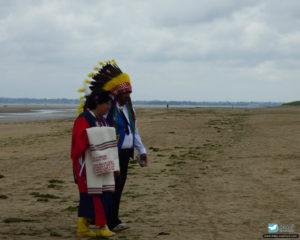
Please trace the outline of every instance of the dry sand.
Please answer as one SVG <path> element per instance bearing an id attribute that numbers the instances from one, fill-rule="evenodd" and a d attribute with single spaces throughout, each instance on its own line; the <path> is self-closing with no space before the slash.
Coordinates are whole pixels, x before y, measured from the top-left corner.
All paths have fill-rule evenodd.
<path id="1" fill-rule="evenodd" d="M 276 107 L 274 108 L 251 109 L 198 108 L 188 109 L 137 109 L 139 130 L 148 152 L 149 164 L 148 168 L 140 168 L 135 162 L 131 165 L 121 205 L 121 219 L 131 225 L 130 229 L 117 234 L 113 239 L 192 239 L 229 239 L 262 239 L 262 235 L 267 233 L 267 223 L 294 224 L 294 233 L 300 233 L 300 219 L 299 214 L 300 200 L 299 177 L 300 161 L 300 107 Z M 0 123 L 0 140 L 1 151 L 0 158 L 0 239 L 75 239 L 78 198 L 77 187 L 73 181 L 70 153 L 70 142 L 73 119 L 21 123 Z"/>

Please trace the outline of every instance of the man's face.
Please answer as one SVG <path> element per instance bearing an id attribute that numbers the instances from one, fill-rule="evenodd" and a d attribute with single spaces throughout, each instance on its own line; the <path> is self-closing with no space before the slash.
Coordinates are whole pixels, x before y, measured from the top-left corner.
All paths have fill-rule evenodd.
<path id="1" fill-rule="evenodd" d="M 129 101 L 131 92 L 124 92 L 126 93 L 121 93 L 118 95 L 117 96 L 117 100 L 120 106 L 123 106 L 124 105 Z"/>

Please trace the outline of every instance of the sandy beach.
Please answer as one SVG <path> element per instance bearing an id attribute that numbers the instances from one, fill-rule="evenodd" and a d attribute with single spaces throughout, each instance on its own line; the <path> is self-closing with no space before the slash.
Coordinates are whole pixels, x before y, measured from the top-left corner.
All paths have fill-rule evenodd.
<path id="1" fill-rule="evenodd" d="M 169 108 L 137 108 L 138 127 L 148 153 L 149 163 L 148 168 L 141 168 L 135 161 L 131 163 L 121 205 L 121 219 L 130 225 L 130 229 L 119 233 L 111 239 L 145 240 L 149 239 L 180 240 L 186 239 L 199 240 L 263 239 L 262 235 L 268 233 L 268 223 L 287 224 L 294 224 L 293 233 L 300 234 L 300 173 L 300 107 L 274 107 L 257 109 L 205 108 Z M 74 119 L 68 119 L 10 123 L 0 123 L 0 209 L 0 239 L 12 240 L 17 239 L 76 239 L 78 191 L 73 179 L 70 152 L 71 133 Z"/>

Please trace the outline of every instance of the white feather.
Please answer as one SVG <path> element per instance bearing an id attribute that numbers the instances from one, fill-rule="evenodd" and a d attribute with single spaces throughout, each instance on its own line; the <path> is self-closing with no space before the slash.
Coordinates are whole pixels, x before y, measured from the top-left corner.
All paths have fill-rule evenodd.
<path id="1" fill-rule="evenodd" d="M 91 94 L 92 91 L 91 90 L 89 87 L 90 86 L 86 84 L 84 88 L 85 88 L 85 92 L 86 96 Z"/>

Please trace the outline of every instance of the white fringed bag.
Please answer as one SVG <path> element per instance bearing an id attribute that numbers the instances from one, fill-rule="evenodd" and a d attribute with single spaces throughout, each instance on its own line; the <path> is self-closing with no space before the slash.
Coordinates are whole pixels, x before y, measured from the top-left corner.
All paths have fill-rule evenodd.
<path id="1" fill-rule="evenodd" d="M 118 151 L 116 137 L 115 128 L 111 127 L 92 127 L 87 129 L 86 129 L 90 145 L 85 155 L 85 161 L 87 177 L 88 193 L 93 194 L 101 193 L 103 191 L 109 191 L 114 190 L 114 171 L 119 171 L 119 164 Z"/>

